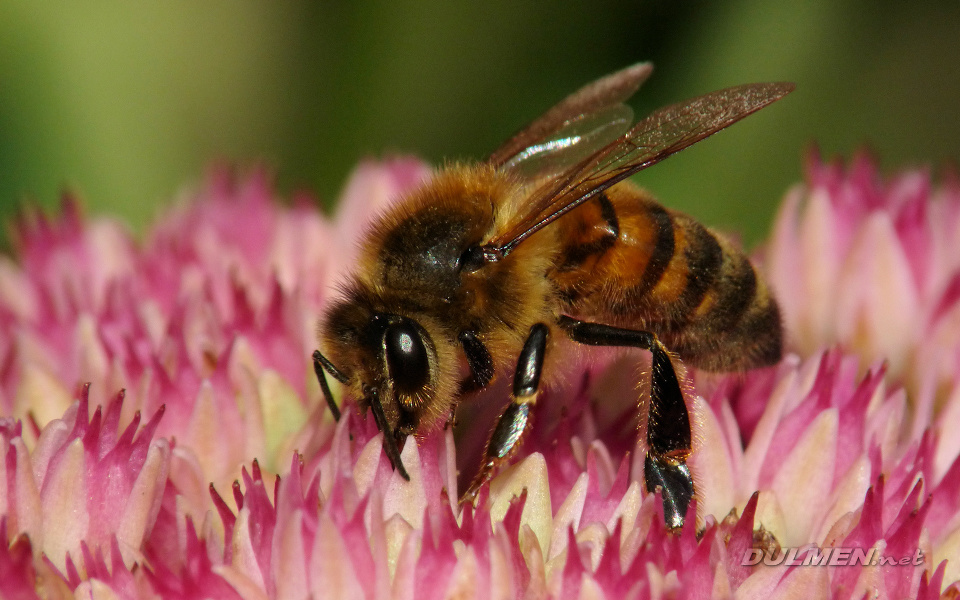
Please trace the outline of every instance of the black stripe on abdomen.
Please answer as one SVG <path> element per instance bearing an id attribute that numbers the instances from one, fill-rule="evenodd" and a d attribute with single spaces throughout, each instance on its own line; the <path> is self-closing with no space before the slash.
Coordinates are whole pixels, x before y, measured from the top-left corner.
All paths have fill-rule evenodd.
<path id="1" fill-rule="evenodd" d="M 716 285 L 718 279 L 721 275 L 721 269 L 724 259 L 723 250 L 714 235 L 704 227 L 695 221 L 680 215 L 676 220 L 678 224 L 682 221 L 686 237 L 686 245 L 684 257 L 687 264 L 688 274 L 686 286 L 678 299 L 678 309 L 692 317 L 692 312 L 700 305 L 708 291 Z"/>
<path id="2" fill-rule="evenodd" d="M 755 301 L 756 297 L 757 283 L 755 271 L 744 255 L 729 251 L 723 254 L 723 264 L 713 286 L 714 301 L 708 311 L 697 319 L 697 327 L 708 335 L 718 335 L 736 329 L 739 325 L 744 315 Z"/>
<path id="3" fill-rule="evenodd" d="M 644 296 L 654 288 L 663 276 L 674 255 L 675 249 L 675 243 L 673 218 L 663 207 L 650 203 L 648 213 L 656 230 L 656 239 L 649 259 L 638 283 L 630 291 L 630 295 L 637 298 Z"/>

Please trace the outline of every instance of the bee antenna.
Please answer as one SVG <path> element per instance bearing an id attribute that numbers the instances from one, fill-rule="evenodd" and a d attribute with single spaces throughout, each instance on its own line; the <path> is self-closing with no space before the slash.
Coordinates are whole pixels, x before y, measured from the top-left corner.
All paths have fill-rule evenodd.
<path id="1" fill-rule="evenodd" d="M 411 478 L 404 467 L 400 456 L 400 452 L 396 438 L 387 421 L 381 403 L 379 399 L 379 395 L 375 389 L 370 389 L 369 395 L 366 399 L 370 406 L 376 423 L 378 428 L 383 434 L 383 448 L 394 469 L 408 482 Z"/>

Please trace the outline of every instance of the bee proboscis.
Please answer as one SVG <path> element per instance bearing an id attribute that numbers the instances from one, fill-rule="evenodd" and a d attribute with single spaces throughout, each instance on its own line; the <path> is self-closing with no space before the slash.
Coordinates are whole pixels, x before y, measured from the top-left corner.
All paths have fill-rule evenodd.
<path id="1" fill-rule="evenodd" d="M 514 369 L 512 396 L 490 435 L 479 472 L 462 498 L 471 498 L 517 450 L 529 428 L 542 377 L 572 343 L 640 348 L 652 352 L 646 433 L 645 486 L 661 492 L 666 523 L 681 528 L 696 488 L 687 464 L 692 446 L 690 420 L 671 356 L 706 371 L 735 371 L 773 364 L 782 357 L 779 309 L 763 280 L 739 249 L 686 215 L 666 209 L 625 179 L 783 97 L 794 88 L 790 83 L 747 84 L 714 92 L 658 110 L 633 125 L 631 111 L 623 104 L 650 74 L 652 67 L 643 62 L 606 76 L 575 92 L 510 139 L 481 164 L 446 166 L 381 217 L 368 233 L 357 268 L 320 322 L 320 350 L 314 353 L 315 372 L 335 418 L 340 414 L 324 375 L 329 373 L 371 409 L 392 466 L 407 479 L 399 450 L 406 437 L 444 424 L 463 395 L 488 385 L 498 373 Z"/>

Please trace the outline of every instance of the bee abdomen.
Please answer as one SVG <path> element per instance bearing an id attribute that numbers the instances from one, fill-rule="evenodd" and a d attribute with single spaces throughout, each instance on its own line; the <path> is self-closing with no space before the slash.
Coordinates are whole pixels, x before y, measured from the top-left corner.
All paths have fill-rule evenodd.
<path id="1" fill-rule="evenodd" d="M 686 264 L 686 286 L 677 299 L 678 312 L 675 323 L 664 332 L 665 343 L 691 365 L 710 371 L 733 371 L 769 365 L 778 362 L 782 353 L 782 329 L 778 307 L 764 281 L 744 254 L 725 240 L 689 218 L 681 216 L 674 219 L 675 224 L 682 227 L 688 240 L 682 257 Z"/>
<path id="2" fill-rule="evenodd" d="M 552 275 L 567 311 L 627 327 L 643 329 L 657 334 L 666 346 L 691 365 L 710 371 L 735 371 L 773 364 L 781 357 L 781 326 L 778 308 L 767 287 L 744 254 L 732 244 L 685 215 L 669 211 L 630 186 L 618 186 L 608 193 L 619 222 L 615 239 L 603 247 L 585 243 L 584 236 L 567 237 L 582 243 L 569 243 L 562 253 L 564 257 L 578 256 L 590 247 L 589 261 L 566 262 L 573 269 L 560 269 Z M 604 223 L 597 210 L 585 210 L 567 225 L 569 229 L 598 231 Z"/>

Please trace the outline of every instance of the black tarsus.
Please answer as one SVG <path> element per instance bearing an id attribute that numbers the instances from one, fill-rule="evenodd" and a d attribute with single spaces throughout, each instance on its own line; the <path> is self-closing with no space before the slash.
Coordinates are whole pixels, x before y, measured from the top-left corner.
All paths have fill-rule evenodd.
<path id="1" fill-rule="evenodd" d="M 683 526 L 687 509 L 695 492 L 689 468 L 685 462 L 674 464 L 675 461 L 663 460 L 652 456 L 649 452 L 645 458 L 644 470 L 645 484 L 649 491 L 660 489 L 665 521 L 669 528 L 679 528 Z"/>
<path id="2" fill-rule="evenodd" d="M 530 411 L 532 407 L 531 403 L 512 401 L 500 416 L 491 434 L 486 451 L 484 465 L 490 462 L 492 467 L 496 467 L 496 461 L 504 460 L 516 449 L 530 421 Z"/>
<path id="3" fill-rule="evenodd" d="M 458 337 L 465 354 L 472 376 L 461 383 L 461 392 L 465 393 L 483 388 L 491 381 L 494 375 L 494 369 L 492 357 L 486 347 L 473 331 L 466 330 L 461 332 Z"/>
<path id="4" fill-rule="evenodd" d="M 531 396 L 536 393 L 539 385 L 546 345 L 548 330 L 546 325 L 539 323 L 532 327 L 528 337 L 518 359 L 513 386 L 513 395 L 519 398 Z"/>
<path id="5" fill-rule="evenodd" d="M 563 315 L 558 322 L 572 340 L 586 345 L 605 346 L 634 347 L 652 351 L 651 401 L 648 407 L 647 428 L 647 451 L 644 474 L 646 487 L 649 492 L 661 491 L 665 522 L 671 528 L 683 527 L 687 509 L 695 493 L 693 480 L 686 462 L 692 447 L 692 435 L 689 416 L 677 376 L 666 350 L 653 333 L 585 322 Z"/>
<path id="6" fill-rule="evenodd" d="M 532 327 L 518 359 L 513 385 L 513 396 L 510 403 L 501 414 L 487 442 L 480 470 L 463 496 L 461 501 L 472 500 L 482 485 L 490 479 L 499 465 L 506 461 L 519 447 L 532 421 L 531 409 L 535 401 L 541 376 L 549 329 L 544 323 L 538 323 Z"/>
<path id="7" fill-rule="evenodd" d="M 658 341 L 656 347 L 652 349 L 651 403 L 648 417 L 647 434 L 647 443 L 654 456 L 666 456 L 681 452 L 689 452 L 692 444 L 692 435 L 688 412 L 676 374 L 668 355 Z"/>

